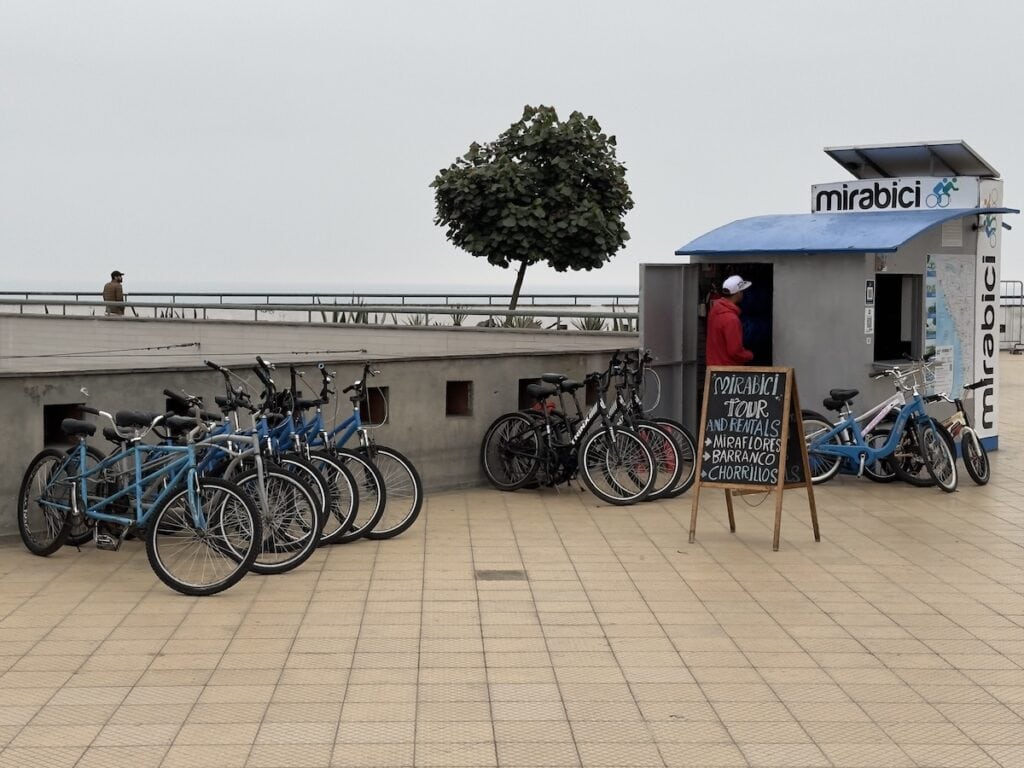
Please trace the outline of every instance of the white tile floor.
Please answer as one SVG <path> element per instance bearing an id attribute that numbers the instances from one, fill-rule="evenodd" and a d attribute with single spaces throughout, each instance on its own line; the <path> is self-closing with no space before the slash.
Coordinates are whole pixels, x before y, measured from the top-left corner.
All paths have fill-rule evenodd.
<path id="1" fill-rule="evenodd" d="M 354 766 L 1024 766 L 1024 358 L 1003 355 L 1001 445 L 990 486 L 978 488 L 964 474 L 957 494 L 843 478 L 816 489 L 823 541 L 813 543 L 803 495 L 787 494 L 780 552 L 771 552 L 771 505 L 737 504 L 737 534 L 728 533 L 721 492 L 703 495 L 697 543 L 688 545 L 689 496 L 624 509 L 605 507 L 581 492 L 475 490 L 431 495 L 420 522 L 399 539 L 322 549 L 300 570 L 278 577 L 250 576 L 221 596 L 195 600 L 172 593 L 152 576 L 141 544 L 129 542 L 120 553 L 68 549 L 46 559 L 34 558 L 13 541 L 0 547 L 0 767 Z M 523 570 L 527 580 L 479 580 L 477 570 Z"/>

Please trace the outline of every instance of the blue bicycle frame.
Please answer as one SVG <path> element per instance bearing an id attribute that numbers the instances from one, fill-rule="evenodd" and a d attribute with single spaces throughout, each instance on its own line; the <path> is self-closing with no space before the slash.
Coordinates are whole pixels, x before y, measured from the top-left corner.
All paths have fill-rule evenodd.
<path id="1" fill-rule="evenodd" d="M 815 435 L 808 444 L 808 453 L 846 459 L 859 466 L 861 473 L 865 464 L 871 464 L 893 454 L 900 442 L 904 429 L 908 422 L 929 419 L 922 397 L 915 390 L 913 395 L 899 411 L 887 439 L 881 446 L 873 447 L 866 442 L 860 423 L 851 413 L 830 429 Z"/>

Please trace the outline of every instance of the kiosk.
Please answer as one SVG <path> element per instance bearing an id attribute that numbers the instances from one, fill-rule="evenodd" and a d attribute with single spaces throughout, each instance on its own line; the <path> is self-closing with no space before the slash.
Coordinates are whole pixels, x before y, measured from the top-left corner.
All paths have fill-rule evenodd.
<path id="1" fill-rule="evenodd" d="M 707 309 L 723 279 L 733 273 L 753 282 L 742 303 L 745 346 L 754 352 L 753 365 L 794 367 L 805 408 L 817 409 L 830 388 L 859 388 L 863 405 L 870 405 L 891 393 L 886 379 L 870 380 L 869 375 L 887 364 L 908 365 L 905 358 L 934 354 L 937 362 L 930 390 L 959 393 L 962 386 L 984 378 L 988 383 L 974 394 L 974 422 L 987 450 L 998 448 L 999 268 L 1004 214 L 1020 212 L 1002 205 L 1003 184 L 997 171 L 963 141 L 826 148 L 825 152 L 854 177 L 850 180 L 811 186 L 811 213 L 749 217 L 712 230 L 676 250 L 677 262 L 640 265 L 640 343 L 652 350 L 662 387 L 660 411 L 695 428 L 704 378 L 704 331 Z"/>

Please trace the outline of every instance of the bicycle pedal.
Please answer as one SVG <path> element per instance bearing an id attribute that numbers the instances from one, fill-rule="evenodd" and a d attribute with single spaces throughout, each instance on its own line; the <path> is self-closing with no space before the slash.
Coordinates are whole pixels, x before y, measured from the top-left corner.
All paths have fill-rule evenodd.
<path id="1" fill-rule="evenodd" d="M 95 539 L 97 549 L 108 551 L 118 551 L 123 540 L 108 533 L 97 533 Z"/>

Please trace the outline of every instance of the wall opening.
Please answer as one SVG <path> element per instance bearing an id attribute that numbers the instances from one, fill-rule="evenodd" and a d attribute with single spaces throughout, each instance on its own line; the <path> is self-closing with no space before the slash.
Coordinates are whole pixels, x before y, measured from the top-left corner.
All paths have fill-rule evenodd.
<path id="1" fill-rule="evenodd" d="M 472 381 L 447 381 L 446 385 L 445 416 L 472 416 Z"/>
<path id="2" fill-rule="evenodd" d="M 52 404 L 43 406 L 43 415 L 44 445 L 73 445 L 73 439 L 64 433 L 61 427 L 61 422 L 66 418 L 83 419 L 82 403 L 74 403 L 72 404 Z"/>
<path id="3" fill-rule="evenodd" d="M 922 322 L 922 279 L 919 274 L 876 274 L 875 306 L 874 361 L 899 361 L 907 356 L 916 357 L 921 356 Z"/>
<path id="4" fill-rule="evenodd" d="M 389 387 L 367 387 L 367 399 L 360 403 L 360 419 L 365 426 L 379 426 L 389 422 Z"/>

